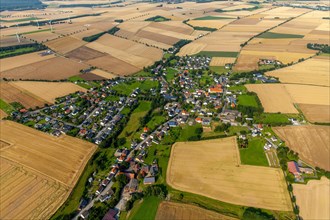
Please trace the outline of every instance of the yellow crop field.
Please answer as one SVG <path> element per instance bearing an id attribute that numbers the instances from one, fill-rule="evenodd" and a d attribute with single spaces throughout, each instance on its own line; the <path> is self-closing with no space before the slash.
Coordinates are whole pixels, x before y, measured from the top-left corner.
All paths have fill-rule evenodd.
<path id="1" fill-rule="evenodd" d="M 278 136 L 285 142 L 288 147 L 294 151 L 299 153 L 299 157 L 303 160 L 312 165 L 320 167 L 327 170 L 330 170 L 329 150 L 330 150 L 330 136 L 329 138 L 330 130 L 330 126 L 287 126 L 285 127 L 277 127 L 273 129 Z"/>
<path id="2" fill-rule="evenodd" d="M 298 110 L 294 107 L 293 102 L 293 101 L 290 95 L 286 90 L 285 85 L 279 84 L 268 84 L 270 85 L 262 84 L 248 84 L 250 85 L 245 85 L 248 90 L 257 93 L 258 96 L 261 102 L 265 112 L 274 113 L 280 112 L 283 113 L 298 113 Z"/>
<path id="3" fill-rule="evenodd" d="M 330 192 L 330 180 L 325 177 L 322 177 L 321 180 L 310 180 L 306 185 L 300 184 L 293 184 L 293 192 L 296 198 L 296 202 L 299 207 L 300 211 L 299 215 L 304 219 L 312 219 L 325 220 L 330 219 L 330 200 L 329 196 Z"/>
<path id="4" fill-rule="evenodd" d="M 86 89 L 69 82 L 43 82 L 23 81 L 17 81 L 13 82 L 8 83 L 22 91 L 24 91 L 43 100 L 50 103 L 54 103 L 55 102 L 55 98 L 64 96 L 74 92 L 81 91 L 86 92 L 87 90 Z"/>
<path id="5" fill-rule="evenodd" d="M 271 76 L 278 77 L 282 83 L 288 83 L 305 84 L 325 86 L 330 86 L 330 71 L 329 73 L 330 65 L 330 61 L 328 57 L 324 57 L 320 56 L 320 57 L 313 58 L 289 67 L 284 68 L 272 71 L 266 73 L 266 75 Z"/>
<path id="6" fill-rule="evenodd" d="M 277 168 L 243 165 L 241 163 L 238 149 L 236 143 L 236 137 L 229 138 L 191 142 L 178 142 L 173 145 L 166 175 L 167 183 L 172 187 L 176 189 L 202 195 L 226 202 L 234 204 L 277 210 L 288 211 L 292 210 L 291 202 L 282 171 Z"/>
<path id="7" fill-rule="evenodd" d="M 0 173 L 1 179 L 1 210 L 0 215 L 1 219 L 48 219 L 65 200 L 76 183 L 89 159 L 96 149 L 95 145 L 78 139 L 67 136 L 62 136 L 57 138 L 20 124 L 9 121 L 0 121 L 1 130 L 0 137 L 1 142 L 6 144 L 0 148 L 1 169 Z"/>
<path id="8" fill-rule="evenodd" d="M 231 64 L 235 62 L 236 58 L 230 57 L 213 57 L 210 63 L 210 66 L 225 66 L 227 64 Z"/>
<path id="9" fill-rule="evenodd" d="M 34 63 L 45 60 L 50 59 L 55 57 L 54 55 L 40 56 L 39 54 L 43 52 L 44 51 L 40 51 L 40 52 L 31 53 L 13 57 L 6 58 L 1 60 L 0 71 L 1 72 L 12 69 L 22 66 Z M 17 60 L 20 60 L 20 62 L 17 62 Z"/>
<path id="10" fill-rule="evenodd" d="M 51 49 L 61 54 L 65 54 L 86 44 L 87 42 L 68 36 L 69 37 L 64 37 L 49 41 L 44 44 L 49 47 Z"/>

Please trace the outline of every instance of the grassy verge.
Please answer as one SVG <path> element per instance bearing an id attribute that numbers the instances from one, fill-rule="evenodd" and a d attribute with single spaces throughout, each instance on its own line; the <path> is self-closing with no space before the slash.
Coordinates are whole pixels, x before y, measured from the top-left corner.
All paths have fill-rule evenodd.
<path id="1" fill-rule="evenodd" d="M 11 112 L 15 110 L 14 107 L 7 103 L 1 99 L 0 100 L 0 109 L 4 111 L 5 113 L 10 114 L 11 114 Z"/>
<path id="2" fill-rule="evenodd" d="M 252 165 L 263 166 L 267 166 L 269 165 L 265 154 L 263 148 L 265 142 L 264 139 L 260 138 L 254 138 L 250 140 L 249 139 L 248 148 L 238 150 L 240 151 L 240 156 L 242 164 Z"/>
<path id="3" fill-rule="evenodd" d="M 234 19 L 229 17 L 224 17 L 210 16 L 203 16 L 205 17 L 201 17 L 193 19 L 194 20 L 217 20 L 230 19 Z"/>
<path id="4" fill-rule="evenodd" d="M 262 34 L 261 35 L 257 37 L 259 38 L 274 39 L 291 38 L 303 38 L 304 36 L 304 35 L 288 34 L 275 33 L 271 32 L 267 32 Z"/>

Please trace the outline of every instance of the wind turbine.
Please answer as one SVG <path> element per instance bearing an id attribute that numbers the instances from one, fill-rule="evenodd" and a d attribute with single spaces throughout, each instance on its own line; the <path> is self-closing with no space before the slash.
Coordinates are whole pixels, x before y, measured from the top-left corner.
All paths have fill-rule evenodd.
<path id="1" fill-rule="evenodd" d="M 49 24 L 50 24 L 51 32 L 53 32 L 53 30 L 52 21 L 50 19 Z"/>
<path id="2" fill-rule="evenodd" d="M 17 26 L 16 37 L 19 43 L 21 43 L 18 32 L 19 31 L 19 27 L 17 23 L 16 25 Z"/>

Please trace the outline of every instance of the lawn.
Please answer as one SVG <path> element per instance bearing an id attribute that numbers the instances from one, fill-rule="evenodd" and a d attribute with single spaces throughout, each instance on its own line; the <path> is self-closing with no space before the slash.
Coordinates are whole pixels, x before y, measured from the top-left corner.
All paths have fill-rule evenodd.
<path id="1" fill-rule="evenodd" d="M 290 38 L 303 38 L 304 36 L 304 35 L 288 34 L 275 33 L 271 32 L 267 32 L 262 34 L 261 35 L 257 37 L 260 38 L 273 39 Z"/>
<path id="2" fill-rule="evenodd" d="M 198 135 L 196 131 L 198 128 L 202 128 L 202 125 L 197 123 L 198 124 L 196 124 L 192 126 L 187 125 L 182 128 L 180 135 L 177 141 L 187 141 L 191 138 L 196 136 L 197 135 Z"/>
<path id="3" fill-rule="evenodd" d="M 268 161 L 264 152 L 264 151 L 263 147 L 265 143 L 264 139 L 260 138 L 252 138 L 254 139 L 250 139 L 248 144 L 248 148 L 242 149 L 239 150 L 240 154 L 241 162 L 243 164 L 250 165 L 265 166 L 269 166 Z"/>
<path id="4" fill-rule="evenodd" d="M 229 71 L 229 69 L 227 69 L 223 66 L 210 66 L 209 69 L 219 74 L 225 73 Z"/>
<path id="5" fill-rule="evenodd" d="M 146 126 L 152 131 L 156 129 L 159 125 L 163 124 L 166 120 L 167 119 L 163 116 L 156 115 L 154 116 L 153 116 L 147 124 Z"/>
<path id="6" fill-rule="evenodd" d="M 235 85 L 231 86 L 227 89 L 230 91 L 236 92 L 237 91 L 246 92 L 247 90 L 247 88 L 243 85 Z"/>
<path id="7" fill-rule="evenodd" d="M 288 115 L 279 113 L 264 113 L 254 119 L 258 123 L 268 124 L 273 125 L 290 124 Z M 297 114 L 296 117 L 298 116 Z"/>
<path id="8" fill-rule="evenodd" d="M 210 16 L 203 16 L 205 17 L 201 17 L 193 19 L 194 20 L 218 20 L 229 19 L 233 19 L 228 17 L 224 17 Z"/>
<path id="9" fill-rule="evenodd" d="M 133 111 L 127 124 L 121 133 L 118 137 L 121 138 L 127 138 L 129 141 L 133 137 L 135 133 L 140 127 L 140 118 L 143 118 L 151 108 L 151 102 L 146 101 L 142 101 L 134 111 Z"/>
<path id="10" fill-rule="evenodd" d="M 0 109 L 4 111 L 5 113 L 9 114 L 16 109 L 12 108 L 14 107 L 12 106 L 1 99 L 0 100 Z"/>
<path id="11" fill-rule="evenodd" d="M 157 81 L 146 80 L 144 81 L 133 81 L 122 83 L 118 85 L 113 86 L 112 89 L 116 91 L 121 94 L 129 96 L 136 88 L 140 88 L 142 92 L 143 91 L 146 92 L 150 90 L 151 88 L 155 88 L 158 86 L 159 82 Z"/>
<path id="12" fill-rule="evenodd" d="M 195 55 L 203 55 L 211 57 L 237 57 L 238 53 L 239 52 L 235 52 L 221 51 L 202 51 Z"/>
<path id="13" fill-rule="evenodd" d="M 168 68 L 166 72 L 168 73 L 165 75 L 165 78 L 167 82 L 171 82 L 175 77 L 177 72 L 178 71 L 172 68 Z"/>
<path id="14" fill-rule="evenodd" d="M 258 107 L 258 103 L 255 97 L 256 96 L 250 95 L 245 94 L 243 95 L 239 95 L 238 98 L 238 104 L 244 106 Z"/>
<path id="15" fill-rule="evenodd" d="M 158 207 L 161 201 L 162 200 L 157 197 L 153 196 L 149 197 L 144 198 L 142 202 L 139 201 L 135 204 L 134 205 L 133 209 L 132 209 L 128 218 L 130 220 L 154 220 L 157 212 Z"/>

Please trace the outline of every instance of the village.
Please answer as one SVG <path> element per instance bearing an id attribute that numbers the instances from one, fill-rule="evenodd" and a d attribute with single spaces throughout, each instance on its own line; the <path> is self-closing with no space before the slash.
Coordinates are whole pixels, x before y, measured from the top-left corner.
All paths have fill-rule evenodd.
<path id="1" fill-rule="evenodd" d="M 265 144 L 264 149 L 269 165 L 273 167 L 280 167 L 276 154 L 276 149 L 281 143 L 271 134 L 263 132 L 263 126 L 259 123 L 254 123 L 253 117 L 249 117 L 237 108 L 239 104 L 239 97 L 247 94 L 243 89 L 234 90 L 230 88 L 237 87 L 252 79 L 242 78 L 231 80 L 230 75 L 230 69 L 225 75 L 218 75 L 209 69 L 210 58 L 205 56 L 199 57 L 192 57 L 186 56 L 179 59 L 174 68 L 177 72 L 171 81 L 166 78 L 169 67 L 161 65 L 152 70 L 155 76 L 151 77 L 120 78 L 98 82 L 100 86 L 89 89 L 86 93 L 78 92 L 57 99 L 56 104 L 31 111 L 23 109 L 12 114 L 12 119 L 26 125 L 58 137 L 65 134 L 81 138 L 101 146 L 110 138 L 119 133 L 118 126 L 124 116 L 123 109 L 133 110 L 144 96 L 139 88 L 134 88 L 132 92 L 126 96 L 117 93 L 112 87 L 135 80 L 145 82 L 143 81 L 155 80 L 160 82 L 159 86 L 148 91 L 150 93 L 158 94 L 164 99 L 166 104 L 162 108 L 166 115 L 166 122 L 159 124 L 154 131 L 145 126 L 138 139 L 131 140 L 130 147 L 119 146 L 114 153 L 115 161 L 109 168 L 108 174 L 102 179 L 96 177 L 95 173 L 89 179 L 89 197 L 82 199 L 75 219 L 81 218 L 85 219 L 89 215 L 89 211 L 96 202 L 105 203 L 115 196 L 114 185 L 119 176 L 124 176 L 127 182 L 120 196 L 120 201 L 107 213 L 113 218 L 126 208 L 127 203 L 135 192 L 141 192 L 145 186 L 155 184 L 159 176 L 159 167 L 156 159 L 149 163 L 145 163 L 145 159 L 148 155 L 149 148 L 161 144 L 164 138 L 170 134 L 171 129 L 182 126 L 192 126 L 199 125 L 204 129 L 210 128 L 213 121 L 222 126 L 227 131 L 229 127 L 245 128 L 240 132 L 234 133 L 238 138 L 239 147 L 246 148 L 249 139 L 259 137 L 265 138 Z M 313 175 L 314 170 L 307 167 L 298 166 L 295 161 L 289 161 L 288 166 L 289 172 L 293 174 L 298 182 L 302 180 L 301 172 Z M 261 74 L 254 74 L 252 80 L 264 83 L 275 83 L 276 79 L 269 79 Z M 294 118 L 290 123 L 299 124 Z M 264 60 L 259 62 L 268 62 Z"/>

